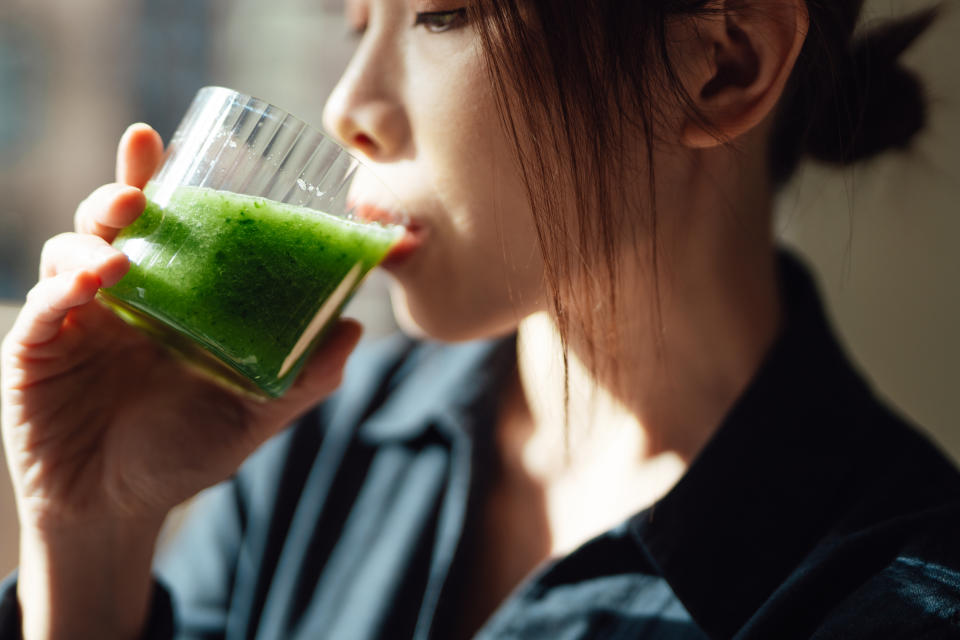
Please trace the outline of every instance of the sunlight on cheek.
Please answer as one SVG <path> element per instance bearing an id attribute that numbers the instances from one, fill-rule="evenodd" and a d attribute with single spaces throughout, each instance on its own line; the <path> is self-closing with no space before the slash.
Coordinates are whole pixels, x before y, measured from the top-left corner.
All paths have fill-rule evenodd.
<path id="1" fill-rule="evenodd" d="M 409 88 L 407 108 L 415 132 L 417 149 L 431 165 L 430 172 L 434 177 L 437 193 L 446 200 L 451 197 L 461 200 L 459 192 L 465 181 L 488 188 L 493 168 L 509 160 L 509 149 L 506 145 L 488 78 L 477 53 L 458 51 L 440 60 L 413 57 L 408 68 Z"/>

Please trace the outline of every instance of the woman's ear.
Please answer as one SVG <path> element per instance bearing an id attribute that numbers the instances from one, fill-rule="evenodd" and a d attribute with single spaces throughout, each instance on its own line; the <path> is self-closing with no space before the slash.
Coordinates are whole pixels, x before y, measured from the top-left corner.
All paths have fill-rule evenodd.
<path id="1" fill-rule="evenodd" d="M 810 20 L 805 0 L 716 0 L 711 3 L 716 12 L 696 19 L 695 36 L 687 42 L 694 42 L 695 60 L 685 66 L 685 83 L 693 105 L 698 109 L 702 118 L 690 117 L 683 124 L 682 141 L 687 147 L 704 148 L 717 146 L 735 139 L 757 126 L 775 107 L 784 90 L 806 38 Z"/>

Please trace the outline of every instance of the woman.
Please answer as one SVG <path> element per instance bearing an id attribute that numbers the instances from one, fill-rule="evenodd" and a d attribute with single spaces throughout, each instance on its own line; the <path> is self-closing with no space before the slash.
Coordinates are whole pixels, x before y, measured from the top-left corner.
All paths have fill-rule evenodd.
<path id="1" fill-rule="evenodd" d="M 618 2 L 350 0 L 347 14 L 360 35 L 358 50 L 329 101 L 323 122 L 341 142 L 366 156 L 412 214 L 413 253 L 389 263 L 395 312 L 407 332 L 441 342 L 398 337 L 362 350 L 344 365 L 361 331 L 345 319 L 282 401 L 255 404 L 197 378 L 92 302 L 97 288 L 120 280 L 128 261 L 107 243 L 145 207 L 141 188 L 161 159 L 161 141 L 145 124 L 128 128 L 119 145 L 117 183 L 100 188 L 78 207 L 75 233 L 56 236 L 44 248 L 40 278 L 3 347 L 3 430 L 22 528 L 20 578 L 8 580 L 0 613 L 0 635 L 27 637 L 203 637 L 458 638 L 953 637 L 960 632 L 960 476 L 932 446 L 879 404 L 833 342 L 805 268 L 775 248 L 770 230 L 773 195 L 804 153 L 844 163 L 906 144 L 924 121 L 920 87 L 895 59 L 930 22 L 929 12 L 852 42 L 860 1 L 782 0 Z M 151 575 L 153 545 L 168 509 L 210 485 L 177 544 Z"/>

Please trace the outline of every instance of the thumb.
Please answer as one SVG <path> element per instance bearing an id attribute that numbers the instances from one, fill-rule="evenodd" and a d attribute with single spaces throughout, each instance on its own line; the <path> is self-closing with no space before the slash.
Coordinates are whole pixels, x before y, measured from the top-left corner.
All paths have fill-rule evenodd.
<path id="1" fill-rule="evenodd" d="M 142 189 L 162 162 L 164 153 L 162 141 L 158 133 L 148 125 L 141 123 L 137 123 L 129 126 L 122 136 L 118 146 L 116 164 L 116 178 L 119 183 L 133 186 Z"/>

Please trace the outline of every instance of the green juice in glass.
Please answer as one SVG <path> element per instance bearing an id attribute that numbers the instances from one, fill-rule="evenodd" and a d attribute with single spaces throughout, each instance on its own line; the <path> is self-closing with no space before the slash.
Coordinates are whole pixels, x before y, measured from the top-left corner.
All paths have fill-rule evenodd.
<path id="1" fill-rule="evenodd" d="M 234 193 L 198 187 L 178 187 L 163 208 L 149 200 L 144 213 L 118 236 L 113 244 L 130 258 L 130 271 L 117 285 L 101 291 L 101 298 L 127 321 L 155 336 L 220 381 L 254 395 L 278 397 L 291 385 L 314 344 L 319 340 L 370 269 L 379 264 L 402 232 L 399 228 L 357 222 L 301 207 Z"/>

